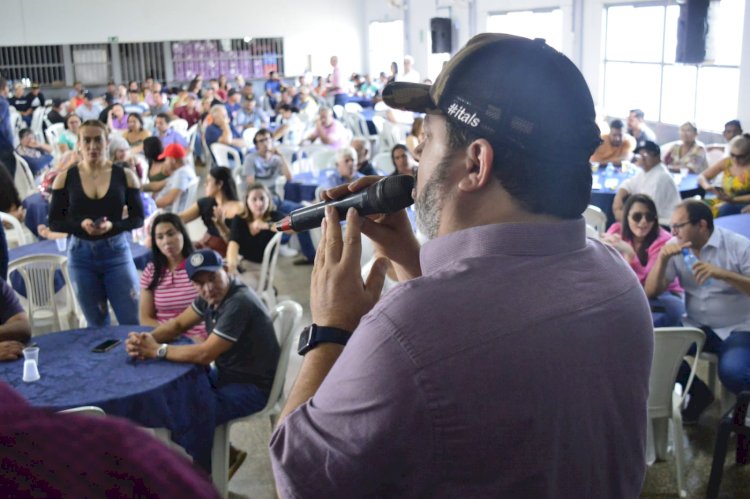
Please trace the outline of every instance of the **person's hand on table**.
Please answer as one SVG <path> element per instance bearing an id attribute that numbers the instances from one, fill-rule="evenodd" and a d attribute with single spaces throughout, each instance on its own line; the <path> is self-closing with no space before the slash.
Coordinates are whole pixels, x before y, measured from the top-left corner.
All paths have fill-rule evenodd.
<path id="1" fill-rule="evenodd" d="M 126 351 L 129 356 L 141 360 L 156 358 L 158 347 L 159 349 L 159 344 L 150 333 L 146 333 L 130 332 L 126 340 L 125 345 Z"/>
<path id="2" fill-rule="evenodd" d="M 23 344 L 17 341 L 0 341 L 0 361 L 9 361 L 16 360 L 21 357 L 24 346 Z"/>
<path id="3" fill-rule="evenodd" d="M 342 232 L 338 212 L 331 207 L 327 207 L 325 219 L 321 228 L 321 239 L 316 255 L 311 278 L 310 308 L 313 322 L 322 326 L 339 328 L 348 331 L 354 331 L 363 315 L 370 311 L 378 300 L 383 286 L 386 270 L 386 261 L 380 257 L 374 264 L 365 283 L 360 276 L 361 238 L 360 228 L 364 219 L 358 215 L 355 209 L 350 208 L 347 213 L 346 237 L 342 237 Z"/>
<path id="4" fill-rule="evenodd" d="M 371 239 L 376 253 L 385 257 L 404 268 L 411 277 L 417 277 L 421 275 L 421 270 L 419 260 L 420 245 L 413 232 L 406 210 L 401 210 L 390 214 L 373 215 L 363 218 L 361 232 Z M 384 177 L 378 176 L 364 176 L 351 183 L 334 187 L 323 192 L 321 196 L 322 200 L 327 201 L 341 198 L 349 194 L 363 190 Z"/>

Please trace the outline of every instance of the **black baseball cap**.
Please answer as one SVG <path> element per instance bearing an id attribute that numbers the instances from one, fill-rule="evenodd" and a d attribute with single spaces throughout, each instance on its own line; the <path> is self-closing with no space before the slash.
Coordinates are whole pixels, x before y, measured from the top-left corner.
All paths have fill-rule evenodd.
<path id="1" fill-rule="evenodd" d="M 535 157 L 588 158 L 601 142 L 599 129 L 596 124 L 593 100 L 584 78 L 572 61 L 540 39 L 530 39 L 506 34 L 484 33 L 475 36 L 447 62 L 432 85 L 404 82 L 391 82 L 383 89 L 383 100 L 391 107 L 430 114 L 441 114 L 473 135 L 518 149 Z"/>
<path id="2" fill-rule="evenodd" d="M 644 143 L 636 148 L 634 152 L 639 153 L 644 150 L 648 151 L 657 157 L 661 157 L 661 151 L 659 145 L 652 141 L 645 141 Z"/>
<path id="3" fill-rule="evenodd" d="M 202 249 L 191 254 L 185 266 L 185 270 L 192 281 L 198 273 L 203 271 L 208 272 L 215 273 L 223 268 L 223 259 L 216 251 L 209 249 Z"/>

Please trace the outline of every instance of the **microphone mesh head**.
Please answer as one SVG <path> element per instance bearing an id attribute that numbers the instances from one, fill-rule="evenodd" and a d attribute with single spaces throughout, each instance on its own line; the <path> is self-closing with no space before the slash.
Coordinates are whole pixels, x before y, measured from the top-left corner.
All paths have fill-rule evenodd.
<path id="1" fill-rule="evenodd" d="M 409 175 L 394 175 L 381 180 L 382 184 L 382 194 L 380 198 L 383 213 L 390 213 L 407 207 L 413 204 L 412 192 L 415 180 L 413 176 Z"/>

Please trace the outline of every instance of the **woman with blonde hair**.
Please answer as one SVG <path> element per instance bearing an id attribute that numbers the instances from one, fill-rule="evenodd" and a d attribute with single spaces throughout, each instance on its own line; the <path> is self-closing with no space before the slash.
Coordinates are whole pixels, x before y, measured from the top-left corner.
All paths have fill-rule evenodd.
<path id="1" fill-rule="evenodd" d="M 746 133 L 735 137 L 731 140 L 729 146 L 730 156 L 721 160 L 710 167 L 698 176 L 698 183 L 705 190 L 714 194 L 716 198 L 705 200 L 711 207 L 714 217 L 718 217 L 741 213 L 746 206 L 750 206 L 750 134 Z M 720 186 L 715 186 L 710 183 L 719 173 L 723 173 Z"/>

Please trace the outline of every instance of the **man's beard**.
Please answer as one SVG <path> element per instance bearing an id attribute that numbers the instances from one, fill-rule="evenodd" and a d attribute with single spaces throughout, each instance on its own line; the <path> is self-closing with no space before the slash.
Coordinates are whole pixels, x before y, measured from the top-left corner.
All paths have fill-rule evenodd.
<path id="1" fill-rule="evenodd" d="M 445 182 L 448 176 L 448 171 L 453 158 L 450 155 L 443 158 L 436 166 L 425 185 L 423 191 L 417 193 L 417 198 L 415 202 L 416 221 L 417 229 L 430 240 L 436 238 L 440 227 L 441 217 L 441 212 L 444 204 Z M 416 170 L 418 175 L 419 169 Z"/>

